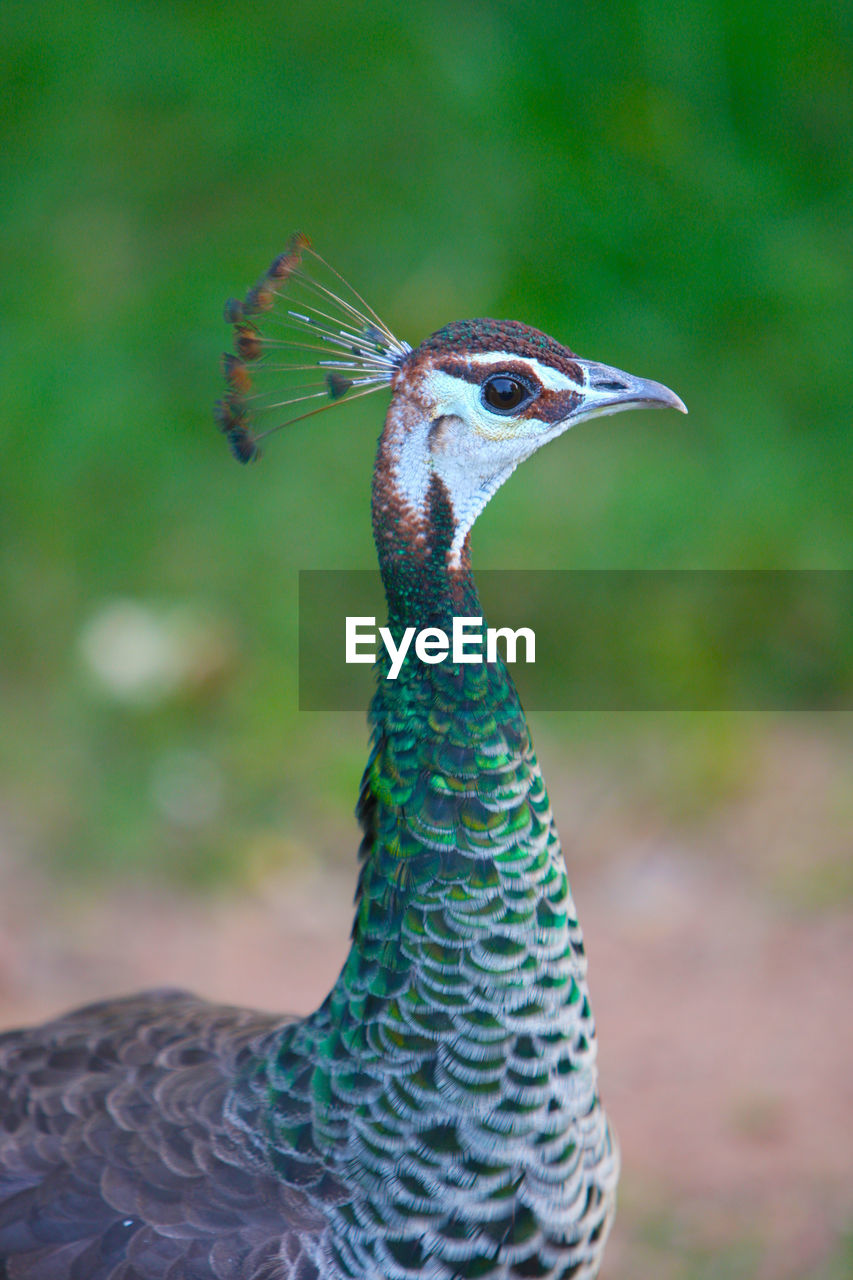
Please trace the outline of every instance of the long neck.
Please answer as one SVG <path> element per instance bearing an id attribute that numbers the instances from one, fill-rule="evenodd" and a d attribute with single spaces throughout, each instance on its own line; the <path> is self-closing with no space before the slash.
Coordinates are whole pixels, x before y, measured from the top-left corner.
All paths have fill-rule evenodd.
<path id="1" fill-rule="evenodd" d="M 444 1280 L 459 1276 L 463 1253 L 472 1275 L 508 1277 L 507 1267 L 491 1269 L 500 1254 L 524 1259 L 544 1240 L 575 1267 L 591 1256 L 576 1225 L 580 1205 L 593 1241 L 604 1232 L 617 1164 L 596 1095 L 594 1031 L 586 991 L 583 946 L 547 796 L 515 689 L 503 664 L 453 664 L 448 660 L 431 666 L 411 660 L 392 682 L 381 665 L 371 710 L 372 746 L 357 810 L 363 833 L 357 912 L 349 956 L 329 997 L 313 1016 L 283 1028 L 261 1068 L 252 1100 L 262 1099 L 262 1130 L 277 1170 L 307 1186 L 325 1215 L 336 1266 L 328 1274 L 400 1280 L 419 1272 Z M 447 565 L 454 513 L 430 476 L 408 476 L 408 496 L 422 495 L 420 508 L 408 504 L 383 451 L 396 444 L 385 430 L 374 494 L 374 521 L 392 628 L 446 624 L 454 613 L 480 613 L 466 550 L 456 568 Z M 324 1189 L 338 1175 L 346 1183 L 346 1202 L 337 1208 Z"/>
<path id="2" fill-rule="evenodd" d="M 363 781 L 358 812 L 363 831 L 358 912 L 353 930 L 353 949 L 341 980 L 362 991 L 381 954 L 383 968 L 404 974 L 425 960 L 406 936 L 407 923 L 442 904 L 477 898 L 487 882 L 498 898 L 505 880 L 528 893 L 531 902 L 566 892 L 565 872 L 544 786 L 532 748 L 526 720 L 513 683 L 503 663 L 422 663 L 410 651 L 397 679 L 389 680 L 387 654 L 377 666 L 377 690 L 371 706 L 372 750 Z M 391 410 L 379 446 L 373 491 L 374 532 L 392 631 L 435 625 L 450 630 L 453 616 L 482 616 L 471 570 L 467 537 L 460 558 L 450 557 L 458 526 L 450 498 L 437 475 L 416 465 L 426 454 L 421 442 L 430 425 L 417 419 L 417 405 L 399 401 Z M 519 916 L 519 939 L 530 921 Z"/>
<path id="3" fill-rule="evenodd" d="M 363 863 L 350 973 L 357 969 L 363 955 L 399 936 L 402 917 L 411 898 L 429 890 L 439 865 L 464 881 L 476 860 L 490 857 L 496 847 L 490 839 L 468 841 L 466 833 L 495 830 L 495 814 L 487 812 L 488 793 L 510 761 L 517 762 L 529 749 L 528 730 L 515 689 L 503 664 L 422 664 L 411 649 L 397 679 L 389 680 L 385 651 L 377 667 L 377 690 L 371 705 L 372 753 L 364 776 L 358 812 L 364 835 L 361 852 Z M 448 563 L 457 523 L 450 498 L 436 474 L 418 473 L 416 462 L 426 454 L 419 444 L 429 426 L 418 420 L 416 405 L 399 402 L 391 408 L 379 445 L 373 485 L 373 526 L 392 632 L 431 626 L 451 630 L 453 616 L 481 616 L 481 608 L 471 570 L 467 538 L 458 565 Z"/>

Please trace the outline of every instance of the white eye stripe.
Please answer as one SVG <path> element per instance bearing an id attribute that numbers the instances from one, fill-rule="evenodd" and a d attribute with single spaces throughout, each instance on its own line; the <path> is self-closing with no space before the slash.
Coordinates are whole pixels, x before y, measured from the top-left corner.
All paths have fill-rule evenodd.
<path id="1" fill-rule="evenodd" d="M 487 352 L 478 354 L 470 359 L 471 366 L 478 370 L 482 369 L 484 376 L 496 365 L 510 365 L 509 373 L 513 364 L 529 369 L 531 377 L 538 379 L 545 389 L 557 391 L 572 389 L 584 389 L 585 382 L 577 383 L 566 374 L 532 357 L 519 355 L 511 352 Z"/>
<path id="2" fill-rule="evenodd" d="M 503 435 L 508 428 L 497 424 L 515 422 L 514 430 L 518 430 L 519 420 L 514 418 L 513 409 L 501 414 L 482 402 L 483 388 L 482 383 L 452 374 L 440 368 L 432 368 L 423 376 L 422 387 L 425 404 L 429 406 L 430 422 L 444 415 L 455 416 L 474 425 L 488 436 Z M 523 414 L 530 430 L 534 429 L 533 424 L 550 429 L 555 424 L 546 418 L 536 418 L 536 392 L 534 378 L 539 376 L 539 371 L 547 368 L 536 361 L 521 361 L 516 357 L 516 365 L 524 364 L 534 388 L 534 395 L 518 407 L 518 413 Z M 579 390 L 576 383 L 552 370 L 555 386 L 543 389 L 562 393 Z M 483 367 L 484 380 L 495 374 L 487 365 Z M 515 371 L 507 370 L 508 376 L 521 379 Z M 471 360 L 471 365 L 476 366 L 478 360 Z"/>

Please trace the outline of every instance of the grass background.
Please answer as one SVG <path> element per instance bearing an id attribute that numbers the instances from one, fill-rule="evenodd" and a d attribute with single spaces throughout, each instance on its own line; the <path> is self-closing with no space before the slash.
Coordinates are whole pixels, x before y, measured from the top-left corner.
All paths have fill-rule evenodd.
<path id="1" fill-rule="evenodd" d="M 365 752 L 363 719 L 296 712 L 296 576 L 299 568 L 372 566 L 367 490 L 380 414 L 379 397 L 298 425 L 272 442 L 261 466 L 239 471 L 212 424 L 220 352 L 229 341 L 221 302 L 254 281 L 294 228 L 302 228 L 402 337 L 414 342 L 453 318 L 510 315 L 551 332 L 584 355 L 665 381 L 688 402 L 691 417 L 634 415 L 595 422 L 530 461 L 477 525 L 475 563 L 500 568 L 851 568 L 853 252 L 853 11 L 843 3 L 684 0 L 680 3 L 370 3 L 282 4 L 4 3 L 0 15 L 2 201 L 0 487 L 0 813 L 15 842 L 60 885 L 137 877 L 232 890 L 310 844 L 321 864 L 350 861 L 356 837 L 341 841 Z M 674 821 L 695 822 L 743 783 L 767 719 L 739 716 L 649 717 L 539 717 L 537 732 L 624 774 Z M 117 601 L 131 601 L 156 641 L 186 654 L 169 687 L 132 698 L 111 696 L 85 661 L 93 630 Z M 821 725 L 848 760 L 849 720 L 836 716 Z M 730 1275 L 685 1257 L 683 1275 Z"/>

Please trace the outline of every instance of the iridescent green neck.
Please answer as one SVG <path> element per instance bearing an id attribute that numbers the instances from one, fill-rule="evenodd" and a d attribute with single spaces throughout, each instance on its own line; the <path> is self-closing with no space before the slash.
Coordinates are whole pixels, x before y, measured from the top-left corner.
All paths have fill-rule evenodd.
<path id="1" fill-rule="evenodd" d="M 581 1267 L 605 1229 L 618 1165 L 596 1094 L 594 1030 L 586 990 L 583 946 L 546 792 L 514 685 L 502 663 L 427 665 L 410 655 L 396 681 L 386 680 L 387 658 L 377 667 L 378 688 L 371 707 L 372 743 L 357 810 L 363 832 L 357 911 L 349 957 L 327 1000 L 313 1016 L 282 1028 L 254 1080 L 249 1102 L 260 1100 L 266 1154 L 281 1177 L 306 1188 L 327 1221 L 328 1277 L 406 1280 L 416 1273 L 452 1280 L 463 1274 L 501 1280 L 524 1275 L 592 1274 Z M 392 627 L 448 625 L 454 614 L 480 614 L 468 561 L 450 569 L 440 542 L 415 543 L 397 526 L 380 521 L 377 535 Z M 554 1262 L 549 1271 L 531 1270 L 542 1247 Z"/>
<path id="2" fill-rule="evenodd" d="M 379 948 L 389 958 L 411 900 L 454 882 L 462 885 L 489 862 L 493 868 L 508 829 L 516 840 L 524 834 L 509 816 L 515 806 L 524 805 L 533 774 L 538 776 L 525 718 L 513 683 L 503 663 L 422 663 L 411 648 L 397 679 L 387 679 L 389 660 L 384 649 L 377 665 L 377 689 L 371 705 L 372 750 L 363 779 L 358 812 L 364 835 L 353 950 L 342 978 L 345 982 Z M 373 490 L 373 522 L 378 557 L 388 605 L 389 625 L 397 640 L 405 627 L 439 627 L 450 633 L 454 617 L 482 617 L 482 609 L 471 571 L 468 538 L 454 563 L 450 554 L 458 526 L 450 497 L 437 475 L 406 476 L 398 445 L 401 430 L 421 430 L 400 408 L 391 412 L 379 445 Z M 421 506 L 413 508 L 406 495 L 406 485 L 422 494 Z M 392 966 L 406 965 L 401 949 Z"/>
<path id="3" fill-rule="evenodd" d="M 355 947 L 365 947 L 369 940 L 390 941 L 410 896 L 476 874 L 476 863 L 495 862 L 510 808 L 525 795 L 529 778 L 515 791 L 518 770 L 528 774 L 530 744 L 526 722 L 512 682 L 503 664 L 440 664 L 427 667 L 410 654 L 397 680 L 385 680 L 386 663 L 377 667 L 378 687 L 371 706 L 372 749 L 363 780 L 358 814 L 364 833 L 361 850 L 363 865 L 354 935 Z"/>
<path id="4" fill-rule="evenodd" d="M 348 1200 L 332 1210 L 317 1192 L 327 1214 L 336 1275 L 402 1280 L 430 1262 L 429 1274 L 444 1280 L 459 1276 L 457 1239 L 464 1239 L 478 1269 L 469 1273 L 508 1280 L 514 1275 L 499 1259 L 532 1255 L 537 1239 L 554 1241 L 555 1256 L 574 1256 L 574 1215 L 582 1204 L 589 1233 L 602 1233 L 617 1165 L 596 1096 L 594 1031 L 586 990 L 583 945 L 546 792 L 514 688 L 503 666 L 412 666 L 394 682 L 381 680 L 371 710 L 373 742 L 359 803 L 362 867 L 351 951 L 333 990 L 318 1013 L 284 1031 L 259 1080 L 271 1158 L 283 1176 L 304 1182 L 345 1176 Z"/>

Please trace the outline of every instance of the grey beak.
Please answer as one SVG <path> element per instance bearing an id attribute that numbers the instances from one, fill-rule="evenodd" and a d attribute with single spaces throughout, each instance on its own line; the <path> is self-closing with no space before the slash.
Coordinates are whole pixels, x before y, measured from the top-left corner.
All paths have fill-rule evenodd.
<path id="1" fill-rule="evenodd" d="M 664 385 L 654 381 L 637 377 L 615 368 L 592 361 L 577 358 L 576 362 L 585 373 L 586 383 L 580 403 L 570 416 L 577 420 L 607 415 L 633 408 L 651 407 L 672 408 L 684 413 L 689 412 L 680 397 Z"/>

